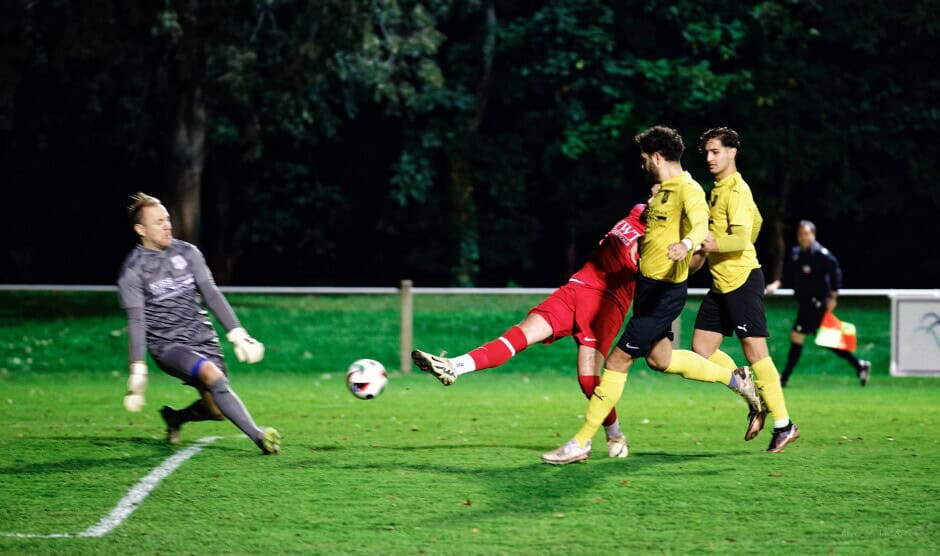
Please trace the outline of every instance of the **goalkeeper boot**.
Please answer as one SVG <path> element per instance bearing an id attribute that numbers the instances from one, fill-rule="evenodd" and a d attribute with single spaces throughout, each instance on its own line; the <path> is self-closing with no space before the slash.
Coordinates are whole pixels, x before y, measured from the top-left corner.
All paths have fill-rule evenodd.
<path id="1" fill-rule="evenodd" d="M 576 440 L 572 439 L 557 449 L 542 455 L 543 462 L 555 465 L 562 465 L 587 460 L 591 453 L 591 444 L 590 440 L 585 447 L 581 447 Z"/>
<path id="2" fill-rule="evenodd" d="M 180 424 L 175 417 L 176 410 L 169 406 L 163 406 L 159 412 L 166 425 L 166 438 L 168 443 L 172 444 L 176 444 L 180 443 Z"/>
<path id="3" fill-rule="evenodd" d="M 263 429 L 263 433 L 257 444 L 264 454 L 265 455 L 276 455 L 280 453 L 280 448 L 281 436 L 275 428 L 269 427 Z"/>
<path id="4" fill-rule="evenodd" d="M 629 453 L 629 445 L 628 441 L 624 435 L 620 435 L 620 436 L 607 439 L 608 456 L 612 458 L 626 458 Z"/>
<path id="5" fill-rule="evenodd" d="M 453 384 L 457 380 L 457 375 L 450 360 L 445 357 L 435 356 L 419 350 L 414 350 L 411 355 L 414 362 L 420 369 L 436 377 L 443 385 L 448 386 Z"/>
<path id="6" fill-rule="evenodd" d="M 758 391 L 753 373 L 749 367 L 744 366 L 736 368 L 732 373 L 734 386 L 728 386 L 739 393 L 749 406 L 749 411 L 760 412 L 764 410 L 763 404 Z"/>
<path id="7" fill-rule="evenodd" d="M 782 452 L 787 444 L 794 442 L 799 438 L 800 432 L 794 423 L 790 422 L 788 425 L 782 428 L 774 428 L 773 435 L 770 444 L 767 450 L 767 452 L 775 453 Z"/>
<path id="8" fill-rule="evenodd" d="M 756 411 L 750 410 L 748 416 L 748 424 L 744 440 L 749 441 L 756 437 L 764 427 L 765 421 L 769 411 L 765 409 L 761 411 Z"/>
<path id="9" fill-rule="evenodd" d="M 858 377 L 862 387 L 866 386 L 869 380 L 870 376 L 871 366 L 871 362 L 866 360 L 860 360 L 859 363 Z"/>

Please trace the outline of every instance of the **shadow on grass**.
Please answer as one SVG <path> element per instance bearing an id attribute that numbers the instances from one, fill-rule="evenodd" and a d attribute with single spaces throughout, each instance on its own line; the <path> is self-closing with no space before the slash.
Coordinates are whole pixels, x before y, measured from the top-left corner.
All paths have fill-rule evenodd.
<path id="1" fill-rule="evenodd" d="M 515 518 L 521 515 L 550 515 L 593 503 L 622 503 L 641 491 L 648 497 L 649 483 L 658 481 L 702 483 L 736 481 L 742 464 L 750 464 L 755 453 L 746 450 L 706 452 L 635 452 L 625 459 L 608 459 L 605 449 L 584 463 L 561 466 L 548 465 L 540 461 L 541 454 L 550 448 L 543 445 L 495 445 L 476 443 L 472 444 L 395 447 L 374 445 L 351 448 L 331 446 L 305 446 L 315 457 L 306 459 L 303 454 L 289 462 L 290 469 L 309 469 L 321 467 L 326 475 L 375 476 L 398 475 L 399 479 L 425 485 L 457 499 L 465 499 L 477 507 L 472 516 L 458 506 L 439 518 L 478 524 L 481 520 Z M 461 459 L 460 451 L 474 451 L 472 460 Z M 631 491 L 632 484 L 643 484 L 640 491 Z M 426 458 L 441 459 L 442 463 L 434 463 Z M 321 459 L 315 456 L 321 451 L 326 452 Z"/>
<path id="2" fill-rule="evenodd" d="M 79 444 L 89 447 L 93 446 L 111 449 L 120 449 L 129 445 L 150 448 L 150 452 L 146 454 L 128 455 L 116 455 L 112 457 L 78 457 L 57 461 L 49 461 L 4 467 L 0 468 L 0 475 L 33 475 L 71 472 L 99 468 L 113 469 L 118 468 L 139 468 L 153 465 L 155 459 L 172 455 L 175 449 L 156 439 L 140 438 L 89 436 L 65 436 L 61 437 L 41 437 L 42 444 L 47 442 L 64 453 L 81 449 L 76 447 L 68 448 L 70 444 Z M 38 450 L 46 451 L 41 446 L 37 446 Z"/>
<path id="3" fill-rule="evenodd" d="M 112 450 L 147 448 L 149 453 L 132 455 L 116 454 L 112 457 L 78 457 L 52 462 L 30 463 L 17 466 L 0 467 L 0 475 L 28 475 L 72 472 L 96 468 L 132 468 L 136 469 L 152 467 L 176 453 L 193 445 L 199 439 L 187 440 L 175 445 L 169 444 L 165 439 L 157 437 L 87 436 L 54 436 L 36 438 L 36 451 L 48 452 L 53 448 L 60 453 L 74 452 L 83 446 L 104 448 Z M 204 446 L 206 452 L 226 453 L 255 457 L 263 455 L 246 436 L 242 445 L 230 446 L 215 443 Z M 29 442 L 29 438 L 20 441 Z"/>

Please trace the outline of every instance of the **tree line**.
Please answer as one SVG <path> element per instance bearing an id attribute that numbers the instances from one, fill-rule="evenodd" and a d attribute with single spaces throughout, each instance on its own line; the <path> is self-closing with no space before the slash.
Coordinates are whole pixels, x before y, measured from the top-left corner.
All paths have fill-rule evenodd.
<path id="1" fill-rule="evenodd" d="M 841 257 L 848 287 L 938 287 L 940 262 L 918 246 L 932 243 L 940 202 L 936 190 L 940 79 L 935 64 L 940 15 L 933 0 L 700 2 L 693 1 L 289 0 L 13 1 L 0 7 L 0 170 L 16 233 L 0 269 L 1 282 L 108 283 L 135 239 L 121 213 L 129 195 L 140 189 L 163 199 L 171 210 L 177 236 L 200 244 L 222 284 L 389 285 L 410 277 L 417 285 L 554 286 L 576 269 L 602 234 L 649 190 L 632 137 L 647 126 L 661 123 L 679 129 L 686 141 L 684 164 L 707 190 L 712 183 L 696 140 L 706 128 L 727 124 L 742 135 L 738 164 L 766 219 L 757 248 L 769 279 L 777 275 L 800 218 L 815 220 L 821 241 Z"/>

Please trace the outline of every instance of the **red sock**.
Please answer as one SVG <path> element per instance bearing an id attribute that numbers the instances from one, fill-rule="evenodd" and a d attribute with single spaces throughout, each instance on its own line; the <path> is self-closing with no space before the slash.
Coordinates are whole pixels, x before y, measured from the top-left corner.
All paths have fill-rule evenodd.
<path id="1" fill-rule="evenodd" d="M 469 352 L 478 370 L 500 366 L 505 363 L 512 357 L 528 347 L 528 343 L 523 332 L 520 327 L 514 326 L 508 330 L 501 336 Z"/>
<path id="2" fill-rule="evenodd" d="M 594 390 L 600 383 L 602 377 L 590 375 L 588 376 L 578 374 L 578 378 L 581 389 L 585 396 L 590 400 L 594 392 Z M 610 412 L 603 422 L 603 426 L 608 426 L 614 423 L 617 419 L 616 409 L 612 408 Z"/>

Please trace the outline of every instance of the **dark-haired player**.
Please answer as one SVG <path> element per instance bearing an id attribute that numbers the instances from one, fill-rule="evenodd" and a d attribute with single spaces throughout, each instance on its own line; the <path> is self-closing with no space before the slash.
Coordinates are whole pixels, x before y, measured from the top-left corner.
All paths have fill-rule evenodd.
<path id="1" fill-rule="evenodd" d="M 690 258 L 694 248 L 706 238 L 708 224 L 708 208 L 702 187 L 680 165 L 684 144 L 677 130 L 656 125 L 636 136 L 644 169 L 660 186 L 649 202 L 646 233 L 640 245 L 640 260 L 632 315 L 619 341 L 607 358 L 600 384 L 596 387 L 585 415 L 585 423 L 575 436 L 564 445 L 541 456 L 544 463 L 566 464 L 587 459 L 591 452 L 591 440 L 605 416 L 621 397 L 629 369 L 635 359 L 645 357 L 650 368 L 705 382 L 721 382 L 742 395 L 752 409 L 762 410 L 751 372 L 747 367 L 729 370 L 689 350 L 673 350 L 671 325 L 685 306 Z"/>
<path id="2" fill-rule="evenodd" d="M 780 383 L 780 377 L 769 352 L 767 344 L 768 331 L 763 300 L 764 280 L 754 246 L 762 221 L 750 189 L 736 167 L 736 156 L 740 147 L 739 136 L 732 128 L 720 127 L 707 130 L 700 138 L 700 150 L 705 153 L 709 169 L 716 181 L 710 195 L 709 233 L 702 244 L 702 250 L 693 257 L 693 268 L 701 263 L 701 258 L 707 257 L 712 284 L 699 309 L 692 341 L 693 351 L 732 370 L 736 365 L 720 348 L 723 338 L 734 333 L 739 337 L 745 357 L 755 376 L 755 381 L 763 402 L 774 417 L 774 430 L 768 452 L 781 452 L 787 444 L 798 439 L 800 431 L 790 420 Z M 767 411 L 750 410 L 745 441 L 755 438 L 763 427 Z"/>

